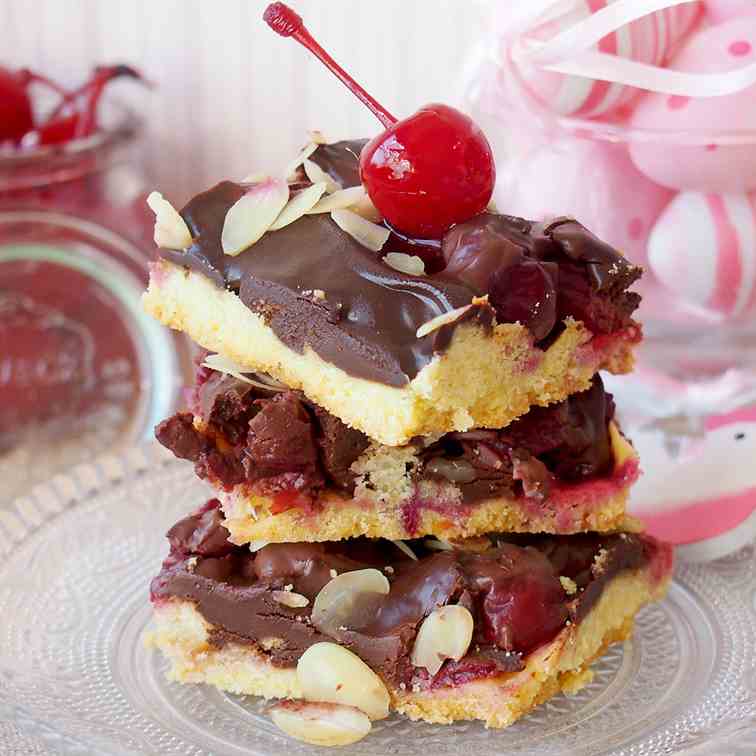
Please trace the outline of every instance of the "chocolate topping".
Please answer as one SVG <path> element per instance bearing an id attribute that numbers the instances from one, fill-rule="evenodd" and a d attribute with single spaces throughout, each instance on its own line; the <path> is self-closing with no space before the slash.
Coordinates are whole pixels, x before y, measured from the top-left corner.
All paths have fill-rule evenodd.
<path id="1" fill-rule="evenodd" d="M 444 666 L 433 684 L 455 684 L 461 680 L 522 668 L 522 656 L 556 636 L 568 618 L 579 622 L 601 594 L 606 583 L 619 572 L 645 565 L 660 546 L 643 536 L 588 534 L 570 537 L 512 536 L 483 552 L 429 552 L 420 541 L 411 543 L 420 560 L 413 563 L 389 542 L 360 539 L 350 542 L 282 544 L 268 545 L 254 555 L 245 547 L 218 545 L 226 532 L 215 515 L 217 502 L 212 502 L 170 530 L 171 552 L 151 587 L 152 601 L 175 597 L 191 600 L 213 628 L 211 641 L 220 645 L 229 640 L 258 645 L 278 666 L 293 666 L 307 647 L 321 640 L 334 640 L 352 649 L 383 676 L 397 683 L 406 682 L 419 673 L 410 666 L 409 657 L 420 622 L 438 606 L 460 602 L 472 611 L 475 621 L 475 645 L 461 662 Z M 313 601 L 322 587 L 331 579 L 331 570 L 342 571 L 389 565 L 390 593 L 358 608 L 333 637 L 313 626 L 310 617 Z M 289 587 L 311 599 L 308 607 L 291 608 L 276 601 L 273 592 Z M 574 597 L 565 593 L 558 576 L 571 577 L 580 590 Z"/>
<path id="2" fill-rule="evenodd" d="M 359 162 L 361 152 L 368 140 L 362 139 L 336 142 L 331 144 L 320 144 L 310 159 L 326 172 L 333 180 L 340 184 L 341 188 L 346 188 L 360 185 Z"/>
<path id="3" fill-rule="evenodd" d="M 327 214 L 305 216 L 279 231 L 266 234 L 254 247 L 235 258 L 222 254 L 220 235 L 226 211 L 243 194 L 243 186 L 224 182 L 192 201 L 182 212 L 192 231 L 201 226 L 203 231 L 185 254 L 162 250 L 163 256 L 204 273 L 211 267 L 213 281 L 239 291 L 240 299 L 252 310 L 261 315 L 284 343 L 301 353 L 307 345 L 326 360 L 359 377 L 396 386 L 403 386 L 431 361 L 436 347 L 434 334 L 418 340 L 415 332 L 422 324 L 447 311 L 469 304 L 476 292 L 443 276 L 420 278 L 399 273 L 381 262 L 379 257 L 341 230 Z M 317 289 L 325 293 L 325 300 L 312 295 Z"/>
<path id="4" fill-rule="evenodd" d="M 220 237 L 227 210 L 245 193 L 246 185 L 225 181 L 192 199 L 181 211 L 194 240 L 186 252 L 161 250 L 162 257 L 195 270 L 238 293 L 243 303 L 261 316 L 284 343 L 300 353 L 307 347 L 353 376 L 400 387 L 411 381 L 436 353 L 448 347 L 451 328 L 417 339 L 417 328 L 440 314 L 471 303 L 473 297 L 488 293 L 500 323 L 519 321 L 531 329 L 537 342 L 558 333 L 561 320 L 568 315 L 584 320 L 596 333 L 606 333 L 626 327 L 639 298 L 624 291 L 641 272 L 575 221 L 562 219 L 544 227 L 519 218 L 485 213 L 452 228 L 441 241 L 412 240 L 393 234 L 379 255 L 367 249 L 338 227 L 327 214 L 306 215 L 279 231 L 270 232 L 235 258 L 223 254 Z M 343 186 L 359 184 L 358 155 L 364 141 L 320 145 L 311 158 Z M 448 269 L 422 277 L 402 274 L 380 261 L 387 251 L 415 251 L 423 258 L 430 249 L 427 270 L 434 271 L 446 261 Z M 493 312 L 488 306 L 478 305 L 488 313 L 480 321 L 486 328 Z"/>
<path id="5" fill-rule="evenodd" d="M 302 403 L 293 392 L 282 392 L 269 399 L 256 400 L 260 410 L 248 421 L 249 428 L 243 462 L 248 481 L 253 481 L 286 473 L 302 474 L 310 479 L 318 475 L 317 449 L 310 417 Z"/>

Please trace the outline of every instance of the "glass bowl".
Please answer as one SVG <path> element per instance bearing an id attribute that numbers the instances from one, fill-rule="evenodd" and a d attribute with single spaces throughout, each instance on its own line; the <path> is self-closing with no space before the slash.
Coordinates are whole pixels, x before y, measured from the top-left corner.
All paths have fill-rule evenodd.
<path id="1" fill-rule="evenodd" d="M 150 624 L 148 585 L 167 552 L 166 529 L 210 494 L 208 488 L 182 463 L 154 444 L 82 465 L 33 490 L 0 516 L 0 718 L 16 723 L 20 736 L 33 735 L 57 752 L 74 754 L 255 755 L 326 753 L 288 739 L 270 723 L 262 700 L 220 693 L 213 688 L 167 682 L 163 657 L 143 646 L 143 634 Z M 648 756 L 660 754 L 754 754 L 756 744 L 756 543 L 708 565 L 679 565 L 667 599 L 640 612 L 632 639 L 614 647 L 594 666 L 595 680 L 575 696 L 557 696 L 506 730 L 487 730 L 478 723 L 461 722 L 449 727 L 412 723 L 398 715 L 375 724 L 369 737 L 338 754 L 481 754 L 585 756 Z M 23 741 L 5 733 L 0 752 L 23 753 Z"/>

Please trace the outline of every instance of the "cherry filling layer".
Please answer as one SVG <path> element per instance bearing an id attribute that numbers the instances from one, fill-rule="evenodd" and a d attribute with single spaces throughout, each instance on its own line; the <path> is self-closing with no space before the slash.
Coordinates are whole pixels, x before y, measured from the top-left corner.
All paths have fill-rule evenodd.
<path id="1" fill-rule="evenodd" d="M 408 541 L 418 559 L 412 560 L 390 541 L 360 539 L 326 543 L 270 544 L 256 552 L 229 543 L 217 500 L 211 500 L 200 510 L 177 523 L 168 533 L 171 551 L 151 585 L 151 600 L 158 606 L 167 599 L 190 600 L 211 626 L 210 643 L 218 648 L 229 642 L 254 645 L 276 666 L 291 667 L 311 644 L 331 639 L 353 650 L 380 674 L 397 685 L 454 686 L 475 679 L 523 669 L 525 656 L 555 637 L 569 623 L 579 623 L 600 596 L 608 582 L 620 572 L 649 566 L 650 580 L 664 580 L 671 568 L 671 548 L 642 535 L 511 536 L 476 539 L 476 551 L 432 549 L 433 541 Z M 419 625 L 436 607 L 458 603 L 469 610 L 474 620 L 473 638 L 466 655 L 458 661 L 447 660 L 432 678 L 424 668 L 413 666 L 410 658 Z M 368 568 L 382 570 L 391 585 L 387 595 L 367 594 L 364 600 L 355 600 L 349 613 L 339 619 L 338 627 L 323 624 L 311 611 L 318 593 L 337 574 Z"/>
<path id="2" fill-rule="evenodd" d="M 156 427 L 157 439 L 178 457 L 194 461 L 197 473 L 228 490 L 243 483 L 255 493 L 274 496 L 274 514 L 296 506 L 310 508 L 316 506 L 316 492 L 327 486 L 354 493 L 355 475 L 350 467 L 368 448 L 370 440 L 297 392 L 260 383 L 251 384 L 201 366 L 192 395 L 191 412 L 178 413 Z M 523 497 L 536 506 L 552 494 L 578 483 L 606 478 L 615 465 L 608 424 L 614 418 L 614 403 L 597 374 L 590 389 L 548 407 L 537 407 L 503 429 L 448 433 L 430 445 L 418 444 L 413 469 L 406 472 L 418 483 L 427 480 L 454 483 L 462 493 L 462 507 L 492 496 Z M 433 506 L 433 502 L 417 502 L 415 507 Z M 201 420 L 201 431 L 195 427 L 195 417 Z"/>

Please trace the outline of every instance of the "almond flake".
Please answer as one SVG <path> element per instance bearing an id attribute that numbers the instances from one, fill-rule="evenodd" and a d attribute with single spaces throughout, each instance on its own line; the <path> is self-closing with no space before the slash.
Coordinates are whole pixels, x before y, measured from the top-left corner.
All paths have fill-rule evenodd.
<path id="1" fill-rule="evenodd" d="M 424 262 L 419 256 L 412 256 L 402 253 L 390 252 L 383 258 L 383 262 L 395 270 L 410 275 L 421 276 L 425 276 L 425 269 Z"/>
<path id="2" fill-rule="evenodd" d="M 167 249 L 182 250 L 190 246 L 192 242 L 192 237 L 187 224 L 175 208 L 157 191 L 153 191 L 147 198 L 147 204 L 155 215 L 154 240 L 159 247 Z"/>
<path id="3" fill-rule="evenodd" d="M 390 232 L 387 228 L 378 225 L 366 220 L 352 211 L 344 209 L 331 211 L 331 217 L 338 226 L 362 245 L 375 252 L 379 252 L 389 238 Z"/>
<path id="4" fill-rule="evenodd" d="M 411 661 L 414 667 L 425 667 L 430 675 L 435 675 L 440 669 L 446 659 L 460 660 L 467 652 L 471 643 L 474 626 L 474 620 L 469 610 L 460 605 L 447 605 L 435 609 L 422 623 L 417 634 L 411 656 Z"/>
<path id="5" fill-rule="evenodd" d="M 226 255 L 236 256 L 260 239 L 276 219 L 288 201 L 289 189 L 284 180 L 269 177 L 263 182 L 251 185 L 245 193 L 226 213 L 221 236 L 222 249 Z"/>
<path id="6" fill-rule="evenodd" d="M 309 605 L 309 599 L 301 594 L 290 591 L 285 591 L 275 590 L 271 592 L 272 598 L 277 602 L 283 605 L 293 608 L 302 608 Z"/>
<path id="7" fill-rule="evenodd" d="M 267 546 L 270 542 L 262 540 L 249 541 L 248 546 L 251 552 L 256 552 Z"/>
<path id="8" fill-rule="evenodd" d="M 297 168 L 303 165 L 306 160 L 317 150 L 318 144 L 313 140 L 305 146 L 298 156 L 287 165 L 284 174 L 287 178 L 295 175 Z M 313 183 L 317 183 L 314 180 Z"/>
<path id="9" fill-rule="evenodd" d="M 416 332 L 416 337 L 421 338 L 446 325 L 454 322 L 466 312 L 472 305 L 466 305 L 441 314 L 421 325 Z"/>
<path id="10" fill-rule="evenodd" d="M 378 210 L 375 206 L 367 193 L 362 199 L 350 208 L 351 210 L 367 220 L 377 223 L 381 222 L 383 218 L 382 214 Z"/>
<path id="11" fill-rule="evenodd" d="M 448 542 L 437 538 L 425 538 L 424 544 L 428 549 L 440 551 L 451 551 L 455 548 Z"/>
<path id="12" fill-rule="evenodd" d="M 325 182 L 327 186 L 326 192 L 330 194 L 342 189 L 341 185 L 337 182 L 316 163 L 306 157 L 302 163 L 308 179 L 313 183 Z"/>
<path id="13" fill-rule="evenodd" d="M 319 182 L 299 192 L 291 199 L 288 202 L 274 222 L 269 228 L 270 231 L 278 230 L 294 222 L 317 206 L 326 189 L 326 184 L 323 182 Z"/>
<path id="14" fill-rule="evenodd" d="M 320 130 L 309 130 L 307 133 L 311 141 L 317 145 L 326 144 L 329 142 L 324 135 Z"/>
<path id="15" fill-rule="evenodd" d="M 312 745 L 328 747 L 350 745 L 364 738 L 371 730 L 370 718 L 363 712 L 355 707 L 338 704 L 294 701 L 288 700 L 276 704 L 269 709 L 271 720 L 283 732 L 293 738 Z"/>
<path id="16" fill-rule="evenodd" d="M 559 579 L 562 586 L 564 590 L 568 595 L 574 595 L 577 591 L 577 584 L 570 578 L 566 576 L 560 576 Z"/>
<path id="17" fill-rule="evenodd" d="M 361 710 L 372 720 L 387 718 L 389 712 L 390 696 L 386 687 L 380 677 L 358 656 L 340 645 L 330 642 L 319 642 L 309 647 L 298 660 L 296 671 L 298 681 L 304 698 L 309 701 L 326 702 L 353 706 Z"/>
<path id="18" fill-rule="evenodd" d="M 410 557 L 414 561 L 418 561 L 417 557 L 410 547 L 402 540 L 392 540 L 392 543 L 398 548 L 405 554 Z"/>
<path id="19" fill-rule="evenodd" d="M 307 214 L 315 214 L 329 212 L 333 210 L 350 208 L 368 195 L 362 185 L 339 190 L 319 200 L 316 205 L 309 210 Z"/>
<path id="20" fill-rule="evenodd" d="M 265 390 L 281 390 L 285 386 L 272 378 L 263 374 L 258 374 L 234 362 L 230 359 L 220 354 L 209 354 L 202 363 L 202 366 L 206 367 L 215 371 L 229 375 L 241 381 Z"/>

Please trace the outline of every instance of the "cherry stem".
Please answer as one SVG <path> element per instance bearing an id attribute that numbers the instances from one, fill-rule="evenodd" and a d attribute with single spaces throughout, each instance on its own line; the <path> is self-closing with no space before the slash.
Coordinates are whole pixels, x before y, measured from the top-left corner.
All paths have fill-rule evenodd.
<path id="1" fill-rule="evenodd" d="M 25 87 L 35 83 L 46 86 L 54 91 L 61 96 L 65 97 L 67 93 L 64 88 L 49 78 L 31 71 L 30 69 L 25 68 L 19 70 L 18 73 L 23 86 Z"/>
<path id="2" fill-rule="evenodd" d="M 128 65 L 119 64 L 110 66 L 102 66 L 95 68 L 92 78 L 79 87 L 64 94 L 61 100 L 47 117 L 45 122 L 49 123 L 62 116 L 64 110 L 80 97 L 87 96 L 86 108 L 77 125 L 77 137 L 88 135 L 94 127 L 97 105 L 105 85 L 114 78 L 126 76 L 138 79 L 146 85 L 151 86 L 138 71 Z"/>
<path id="3" fill-rule="evenodd" d="M 267 7 L 263 15 L 263 19 L 273 31 L 284 37 L 292 37 L 316 57 L 361 101 L 372 111 L 385 128 L 391 127 L 397 120 L 342 68 L 332 58 L 314 39 L 306 28 L 301 17 L 284 3 L 280 2 L 273 2 Z"/>

